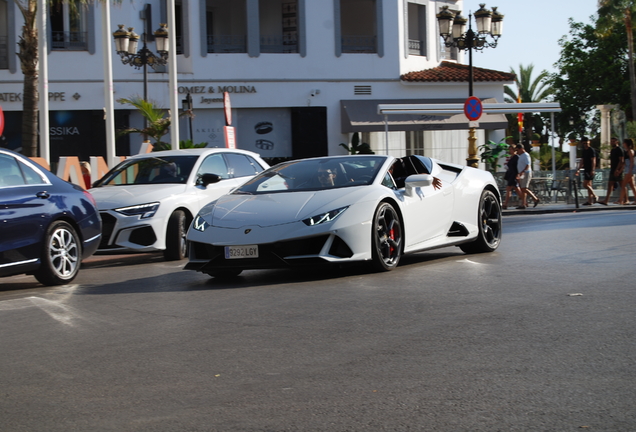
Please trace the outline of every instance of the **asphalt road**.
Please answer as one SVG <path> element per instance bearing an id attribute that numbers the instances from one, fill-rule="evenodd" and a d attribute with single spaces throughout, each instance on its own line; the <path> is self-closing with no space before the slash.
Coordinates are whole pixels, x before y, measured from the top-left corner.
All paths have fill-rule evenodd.
<path id="1" fill-rule="evenodd" d="M 51 289 L 39 286 L 27 275 L 0 280 L 0 431 L 599 431 L 636 431 L 636 268 L 634 247 L 636 212 L 609 211 L 505 217 L 503 243 L 496 253 L 469 256 L 454 248 L 408 256 L 396 271 L 374 275 L 359 267 L 325 272 L 250 271 L 229 284 L 181 269 L 184 262 L 163 262 L 160 255 L 90 259 L 73 285 Z"/>

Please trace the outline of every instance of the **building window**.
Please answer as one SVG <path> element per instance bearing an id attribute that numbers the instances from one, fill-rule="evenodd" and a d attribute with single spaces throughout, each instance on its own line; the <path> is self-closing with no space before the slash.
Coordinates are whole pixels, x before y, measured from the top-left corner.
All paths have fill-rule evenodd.
<path id="1" fill-rule="evenodd" d="M 207 53 L 247 53 L 247 31 L 246 4 L 245 0 L 207 0 L 206 5 L 206 19 Z"/>
<path id="2" fill-rule="evenodd" d="M 9 69 L 8 52 L 8 6 L 6 0 L 0 0 L 0 69 Z"/>
<path id="3" fill-rule="evenodd" d="M 296 0 L 259 0 L 260 53 L 298 53 L 298 5 Z"/>
<path id="4" fill-rule="evenodd" d="M 83 51 L 88 49 L 87 33 L 86 28 L 86 11 L 85 7 L 65 3 L 52 6 L 50 12 L 51 35 L 52 39 L 51 50 L 77 51 Z"/>
<path id="5" fill-rule="evenodd" d="M 424 135 L 423 131 L 407 131 L 405 136 L 406 148 L 406 155 L 424 155 Z"/>
<path id="6" fill-rule="evenodd" d="M 412 3 L 408 3 L 408 51 L 409 55 L 427 56 L 426 43 L 426 7 L 423 5 Z"/>
<path id="7" fill-rule="evenodd" d="M 180 2 L 175 2 L 175 27 L 176 27 L 175 31 L 176 41 L 176 54 L 184 54 L 183 43 L 184 42 L 183 37 L 183 7 L 182 2 L 178 1 Z"/>
<path id="8" fill-rule="evenodd" d="M 340 19 L 341 53 L 377 53 L 377 33 L 376 0 L 340 0 Z"/>

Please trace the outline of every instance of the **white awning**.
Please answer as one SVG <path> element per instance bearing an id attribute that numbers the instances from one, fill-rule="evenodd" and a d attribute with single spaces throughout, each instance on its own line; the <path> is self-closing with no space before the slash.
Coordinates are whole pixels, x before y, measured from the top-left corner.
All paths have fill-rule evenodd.
<path id="1" fill-rule="evenodd" d="M 389 100 L 385 99 L 379 100 L 341 100 L 341 113 L 342 133 L 365 132 L 385 132 L 385 116 L 389 131 L 455 130 L 469 129 L 469 123 L 463 111 L 458 114 L 450 113 L 446 115 L 416 114 L 393 114 L 389 116 L 378 114 L 378 105 L 385 104 L 397 105 L 451 104 L 463 104 L 466 99 L 395 99 Z M 504 114 L 483 114 L 479 120 L 479 129 L 504 129 L 508 127 L 508 122 Z M 481 101 L 485 103 L 496 103 L 496 99 L 492 98 Z"/>

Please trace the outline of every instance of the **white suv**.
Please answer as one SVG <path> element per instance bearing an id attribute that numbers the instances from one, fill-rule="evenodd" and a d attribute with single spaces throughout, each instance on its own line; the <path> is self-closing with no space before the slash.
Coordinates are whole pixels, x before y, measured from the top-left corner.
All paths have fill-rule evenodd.
<path id="1" fill-rule="evenodd" d="M 102 237 L 97 253 L 144 252 L 163 250 L 166 260 L 179 260 L 187 257 L 186 233 L 190 223 L 201 207 L 232 190 L 269 166 L 257 154 L 248 151 L 220 148 L 203 148 L 155 152 L 131 157 L 118 165 L 94 184 L 90 192 L 96 200 L 103 224 Z"/>

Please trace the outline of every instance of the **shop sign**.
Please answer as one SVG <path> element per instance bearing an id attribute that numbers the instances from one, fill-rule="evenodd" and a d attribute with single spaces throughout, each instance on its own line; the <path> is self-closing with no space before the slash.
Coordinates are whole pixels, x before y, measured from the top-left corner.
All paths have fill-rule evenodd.
<path id="1" fill-rule="evenodd" d="M 189 93 L 194 97 L 201 95 L 198 99 L 198 104 L 224 103 L 223 93 L 242 94 L 253 94 L 257 93 L 256 87 L 251 85 L 218 85 L 216 86 L 178 86 L 178 93 L 183 94 Z"/>

